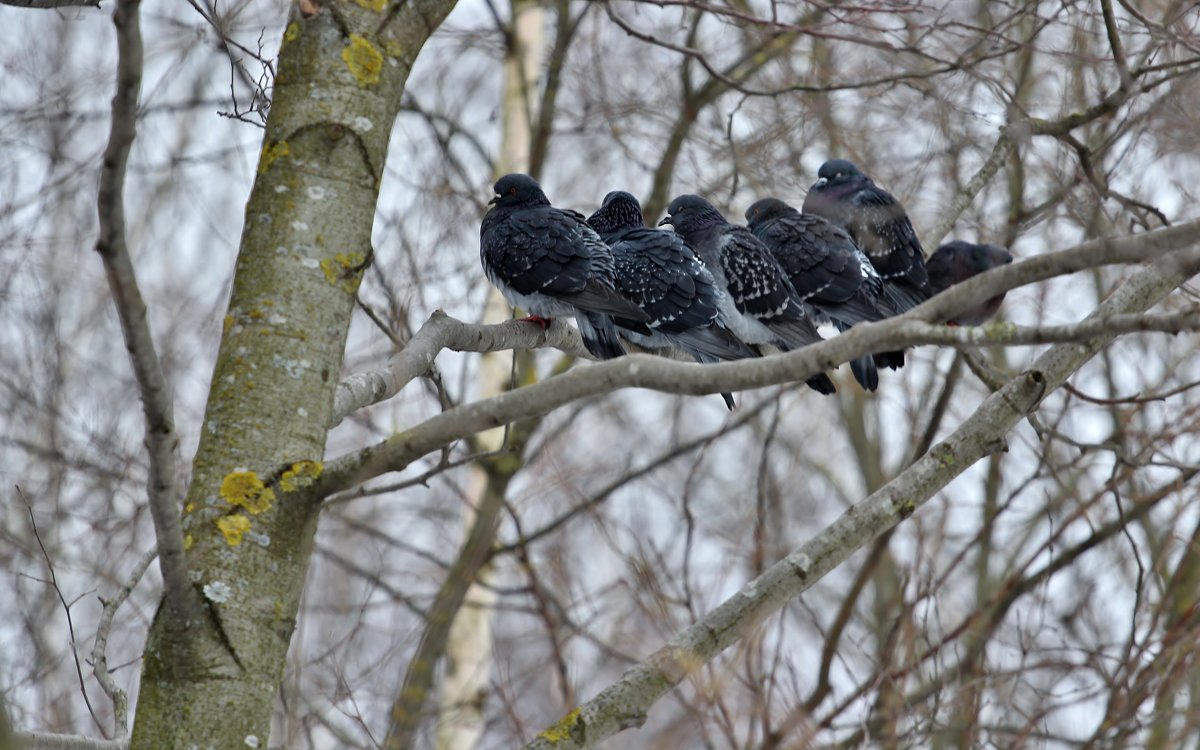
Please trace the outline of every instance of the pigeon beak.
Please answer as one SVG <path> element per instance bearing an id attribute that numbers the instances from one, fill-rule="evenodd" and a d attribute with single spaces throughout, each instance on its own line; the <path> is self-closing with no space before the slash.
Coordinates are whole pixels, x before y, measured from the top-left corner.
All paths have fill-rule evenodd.
<path id="1" fill-rule="evenodd" d="M 489 206 L 494 205 L 495 205 L 499 202 L 501 195 L 497 195 L 491 199 L 488 203 Z"/>
<path id="2" fill-rule="evenodd" d="M 813 185 L 813 189 L 818 189 L 823 187 L 828 183 L 828 179 L 824 177 L 820 177 Z"/>
<path id="3" fill-rule="evenodd" d="M 661 226 L 668 225 L 672 223 L 671 217 L 669 214 L 657 223 L 657 226 Z"/>

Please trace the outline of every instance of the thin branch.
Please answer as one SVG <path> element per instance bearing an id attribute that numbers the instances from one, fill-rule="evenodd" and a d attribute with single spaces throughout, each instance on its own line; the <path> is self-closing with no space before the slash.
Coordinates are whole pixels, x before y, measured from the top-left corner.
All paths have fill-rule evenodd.
<path id="1" fill-rule="evenodd" d="M 76 645 L 78 641 L 75 634 L 73 618 L 71 614 L 71 604 L 66 599 L 59 585 L 51 557 L 45 546 L 38 528 L 32 505 L 18 485 L 15 489 L 25 505 L 34 537 L 46 563 L 49 579 L 46 583 L 52 588 L 63 608 L 67 623 L 70 640 L 71 651 L 80 690 L 91 717 L 98 727 L 103 731 L 102 725 L 91 703 L 86 687 Z"/>
<path id="2" fill-rule="evenodd" d="M 24 750 L 126 750 L 129 746 L 129 738 L 121 738 L 110 740 L 96 739 L 83 736 L 40 732 L 17 732 L 13 735 L 18 747 Z"/>
<path id="3" fill-rule="evenodd" d="M 619 731 L 644 724 L 649 707 L 698 668 L 707 663 L 807 589 L 877 535 L 895 526 L 976 461 L 1002 448 L 1008 431 L 1112 339 L 1104 336 L 1081 344 L 1056 345 L 984 402 L 957 430 L 896 478 L 845 513 L 823 531 L 756 578 L 698 622 L 683 631 L 593 699 L 576 708 L 526 746 L 527 750 L 593 747 Z M 1092 317 L 1105 317 L 1146 310 L 1200 269 L 1200 251 L 1163 259 L 1136 274 L 1097 309 Z"/>
<path id="4" fill-rule="evenodd" d="M 128 697 L 124 690 L 118 688 L 109 671 L 106 650 L 108 640 L 116 613 L 137 585 L 151 563 L 157 557 L 158 551 L 156 547 L 143 555 L 114 597 L 108 600 L 100 598 L 103 608 L 99 622 L 92 652 L 93 673 L 104 691 L 114 703 L 114 726 L 117 737 L 128 736 Z"/>
<path id="5" fill-rule="evenodd" d="M 164 585 L 164 600 L 174 607 L 182 592 L 191 590 L 187 576 L 176 476 L 175 456 L 178 446 L 170 393 L 155 346 L 126 241 L 123 193 L 128 157 L 136 131 L 138 101 L 143 65 L 143 50 L 139 24 L 139 0 L 120 0 L 114 16 L 118 42 L 118 67 L 117 90 L 113 99 L 111 132 L 102 163 L 98 200 L 99 234 L 96 249 L 102 259 L 141 396 L 147 428 L 146 441 L 150 464 L 148 488 L 149 504 L 155 530 Z"/>
<path id="6" fill-rule="evenodd" d="M 0 5 L 6 5 L 23 8 L 50 9 L 69 7 L 89 7 L 100 8 L 100 0 L 0 0 Z"/>

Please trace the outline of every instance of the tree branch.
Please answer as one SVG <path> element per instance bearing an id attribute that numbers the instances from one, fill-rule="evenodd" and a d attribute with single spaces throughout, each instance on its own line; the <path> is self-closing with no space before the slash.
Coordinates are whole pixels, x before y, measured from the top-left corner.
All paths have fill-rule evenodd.
<path id="1" fill-rule="evenodd" d="M 1004 447 L 1006 433 L 1113 338 L 1105 335 L 1084 343 L 1057 345 L 1038 358 L 1032 366 L 987 398 L 955 432 L 885 486 L 846 512 L 826 529 L 752 581 L 701 620 L 685 630 L 590 701 L 573 710 L 527 745 L 526 750 L 591 747 L 619 731 L 644 724 L 648 710 L 659 698 L 844 561 L 869 540 L 907 518 L 940 489 L 980 459 Z M 1162 258 L 1136 274 L 1095 311 L 1089 319 L 1132 313 L 1147 309 L 1200 270 L 1200 250 Z"/>
<path id="2" fill-rule="evenodd" d="M 114 726 L 117 736 L 123 737 L 129 734 L 128 715 L 129 702 L 126 692 L 119 688 L 109 672 L 106 650 L 108 640 L 116 613 L 131 593 L 157 555 L 159 551 L 155 547 L 142 556 L 115 596 L 108 600 L 101 599 L 103 609 L 99 622 L 92 652 L 93 673 L 104 691 L 114 703 Z"/>
<path id="3" fill-rule="evenodd" d="M 970 346 L 1001 343 L 1026 344 L 1078 339 L 1071 326 L 1030 329 L 994 325 L 979 329 L 946 329 L 939 326 L 901 325 L 899 321 L 944 321 L 982 300 L 1019 286 L 1110 263 L 1136 262 L 1186 247 L 1200 238 L 1200 221 L 1118 239 L 1089 241 L 1065 251 L 1049 253 L 998 268 L 958 284 L 901 317 L 873 324 L 863 324 L 827 343 L 805 348 L 803 352 L 831 351 L 828 367 L 873 350 L 874 342 L 911 344 L 928 343 Z M 350 375 L 337 386 L 332 419 L 335 424 L 354 411 L 394 396 L 411 381 L 427 372 L 435 358 L 442 349 L 476 352 L 551 347 L 579 357 L 588 357 L 574 329 L 558 320 L 545 332 L 535 325 L 514 321 L 493 325 L 468 325 L 439 311 L 434 313 L 403 349 L 395 354 L 383 368 Z M 1178 328 L 1136 328 L 1136 321 L 1115 321 L 1137 330 L 1181 330 L 1188 322 L 1148 319 L 1159 324 L 1176 323 Z M 865 341 L 864 345 L 847 349 L 848 359 L 838 359 L 846 343 Z M 694 366 L 673 370 L 691 380 Z M 714 393 L 706 390 L 676 390 L 664 388 L 672 393 Z M 765 381 L 747 388 L 786 382 L 785 378 Z M 735 363 L 722 367 L 739 367 L 746 363 Z"/>
<path id="4" fill-rule="evenodd" d="M 126 750 L 129 746 L 129 738 L 125 737 L 111 740 L 98 739 L 77 735 L 60 734 L 40 732 L 15 732 L 14 737 L 18 747 L 24 750 Z"/>
<path id="5" fill-rule="evenodd" d="M 100 8 L 100 0 L 0 0 L 0 5 L 6 5 L 23 8 L 50 9 L 68 7 L 89 7 Z"/>
<path id="6" fill-rule="evenodd" d="M 118 42 L 118 66 L 117 89 L 113 99 L 110 137 L 103 156 L 97 205 L 100 230 L 96 248 L 103 262 L 142 400 L 147 429 L 146 444 L 149 456 L 149 503 L 157 540 L 160 565 L 164 581 L 164 599 L 174 610 L 184 590 L 189 592 L 176 481 L 175 455 L 178 444 L 173 418 L 171 398 L 149 326 L 146 307 L 140 292 L 126 241 L 123 192 L 128 157 L 136 131 L 137 109 L 143 62 L 143 50 L 139 24 L 139 0 L 120 0 L 114 16 Z"/>

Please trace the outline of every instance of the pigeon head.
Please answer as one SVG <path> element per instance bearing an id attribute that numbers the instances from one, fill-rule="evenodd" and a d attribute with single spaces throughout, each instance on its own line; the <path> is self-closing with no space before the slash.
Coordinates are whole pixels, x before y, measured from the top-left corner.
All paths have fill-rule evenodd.
<path id="1" fill-rule="evenodd" d="M 752 229 L 770 220 L 786 216 L 798 215 L 798 211 L 783 201 L 775 198 L 764 198 L 754 203 L 746 210 L 745 217 L 748 224 Z"/>
<path id="2" fill-rule="evenodd" d="M 822 164 L 818 171 L 818 183 L 822 184 L 854 181 L 862 179 L 869 180 L 856 165 L 846 159 L 831 159 Z"/>
<path id="3" fill-rule="evenodd" d="M 717 209 L 705 199 L 696 195 L 686 194 L 677 197 L 669 203 L 666 216 L 658 225 L 671 224 L 678 234 L 684 235 L 711 227 L 726 224 L 726 220 Z"/>
<path id="4" fill-rule="evenodd" d="M 494 191 L 497 195 L 488 203 L 500 207 L 519 207 L 543 205 L 551 205 L 539 184 L 531 177 L 525 174 L 513 173 L 502 177 L 494 184 Z"/>
<path id="5" fill-rule="evenodd" d="M 610 233 L 625 229 L 643 227 L 644 222 L 639 203 L 633 195 L 624 191 L 612 191 L 606 195 L 600 208 L 587 219 L 587 223 L 600 234 Z"/>
<path id="6" fill-rule="evenodd" d="M 818 171 L 818 179 L 811 187 L 805 200 L 803 210 L 807 213 L 813 213 L 830 218 L 838 213 L 837 204 L 849 198 L 860 190 L 871 187 L 874 183 L 855 165 L 846 159 L 831 159 L 822 164 Z"/>
<path id="7" fill-rule="evenodd" d="M 940 291 L 973 276 L 996 267 L 1012 263 L 1013 256 L 1004 248 L 989 244 L 974 244 L 960 240 L 956 240 L 940 246 L 930 257 L 927 263 L 931 285 L 935 291 Z"/>

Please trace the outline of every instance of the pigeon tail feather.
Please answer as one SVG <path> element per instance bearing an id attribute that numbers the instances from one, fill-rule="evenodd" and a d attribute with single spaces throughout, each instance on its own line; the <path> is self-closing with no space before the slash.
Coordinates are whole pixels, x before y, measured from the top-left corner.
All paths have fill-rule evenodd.
<path id="1" fill-rule="evenodd" d="M 584 345 L 591 354 L 601 360 L 612 359 L 623 356 L 627 353 L 621 344 L 611 316 L 577 310 L 576 319 Z"/>

